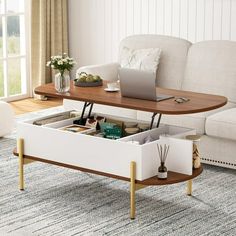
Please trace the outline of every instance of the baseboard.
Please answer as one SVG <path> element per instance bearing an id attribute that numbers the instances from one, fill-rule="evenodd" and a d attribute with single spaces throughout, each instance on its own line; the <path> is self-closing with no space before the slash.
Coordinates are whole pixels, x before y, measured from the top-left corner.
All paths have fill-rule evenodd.
<path id="1" fill-rule="evenodd" d="M 201 162 L 207 164 L 219 166 L 233 169 L 236 169 L 236 164 L 234 163 L 227 162 L 218 160 L 216 160 L 208 158 L 201 158 Z"/>

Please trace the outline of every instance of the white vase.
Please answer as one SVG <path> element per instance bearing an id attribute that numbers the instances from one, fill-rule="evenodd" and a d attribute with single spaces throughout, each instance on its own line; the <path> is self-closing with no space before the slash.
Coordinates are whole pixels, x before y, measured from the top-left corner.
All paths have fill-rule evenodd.
<path id="1" fill-rule="evenodd" d="M 69 74 L 64 73 L 63 76 L 61 73 L 57 73 L 55 76 L 55 88 L 57 91 L 57 92 L 61 93 L 65 93 L 69 91 L 70 89 L 70 78 Z"/>

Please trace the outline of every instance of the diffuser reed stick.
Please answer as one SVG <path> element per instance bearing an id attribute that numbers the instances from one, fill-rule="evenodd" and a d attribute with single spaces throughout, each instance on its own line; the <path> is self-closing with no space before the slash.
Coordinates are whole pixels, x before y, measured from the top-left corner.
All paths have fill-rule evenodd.
<path id="1" fill-rule="evenodd" d="M 165 167 L 165 163 L 168 155 L 169 149 L 169 145 L 164 144 L 164 146 L 160 144 L 157 144 L 157 147 L 160 160 L 161 164 L 159 168 L 158 169 L 158 178 L 161 179 L 166 179 L 167 177 L 167 168 Z"/>

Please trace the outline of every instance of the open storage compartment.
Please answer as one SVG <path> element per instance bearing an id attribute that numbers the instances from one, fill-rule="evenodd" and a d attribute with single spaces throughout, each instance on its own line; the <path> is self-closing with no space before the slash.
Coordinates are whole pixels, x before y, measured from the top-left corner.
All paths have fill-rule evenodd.
<path id="1" fill-rule="evenodd" d="M 160 127 L 120 139 L 119 141 L 128 143 L 140 149 L 139 154 L 141 155 L 142 167 L 142 175 L 144 179 L 149 178 L 146 176 L 153 176 L 157 174 L 157 169 L 160 165 L 160 161 L 157 150 L 157 144 L 162 145 L 166 144 L 170 146 L 168 156 L 166 162 L 166 166 L 169 171 L 177 172 L 189 175 L 193 174 L 192 173 L 192 160 L 193 146 L 192 141 L 184 139 L 188 135 L 196 134 L 196 131 L 191 129 L 182 127 L 165 125 L 161 125 Z M 148 140 L 147 144 L 144 140 Z"/>
<path id="2" fill-rule="evenodd" d="M 136 161 L 136 179 L 141 181 L 151 177 L 157 175 L 157 170 L 159 163 L 159 158 L 157 152 L 157 143 L 170 145 L 170 151 L 166 163 L 168 170 L 182 173 L 192 175 L 192 142 L 188 140 L 183 139 L 186 135 L 195 134 L 195 130 L 180 127 L 163 125 L 157 128 L 132 135 L 120 139 L 114 140 L 92 136 L 81 133 L 66 132 L 57 128 L 72 124 L 75 118 L 72 118 L 40 126 L 34 125 L 34 120 L 18 122 L 18 138 L 24 138 L 24 154 L 30 156 L 89 169 L 129 178 L 130 176 L 130 161 Z M 111 116 L 106 117 L 128 121 L 134 121 L 134 120 Z M 147 143 L 140 142 L 145 138 L 149 136 L 153 139 Z M 139 121 L 135 120 L 135 122 L 146 123 L 145 121 Z M 139 141 L 139 144 L 130 142 L 131 141 Z"/>

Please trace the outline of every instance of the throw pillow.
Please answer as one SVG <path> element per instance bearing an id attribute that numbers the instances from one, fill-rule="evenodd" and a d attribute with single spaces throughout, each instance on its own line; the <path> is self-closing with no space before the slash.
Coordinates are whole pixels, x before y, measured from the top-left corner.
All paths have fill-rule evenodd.
<path id="1" fill-rule="evenodd" d="M 151 72 L 156 73 L 160 59 L 161 53 L 161 49 L 157 48 L 134 49 L 131 49 L 127 47 L 123 47 L 120 55 L 121 55 L 120 61 L 121 63 L 121 67 Z"/>

